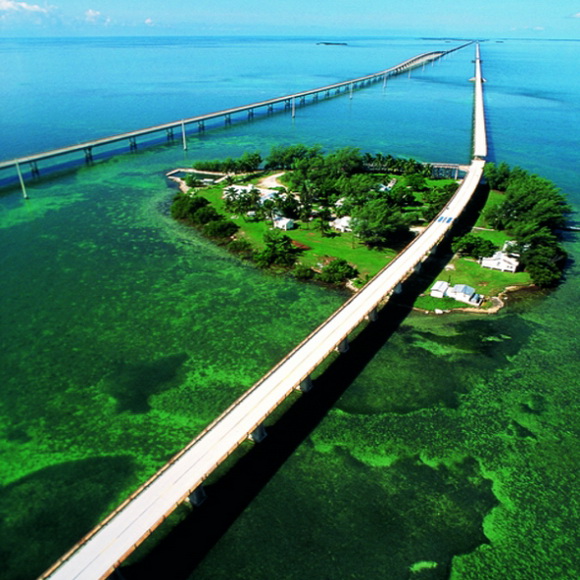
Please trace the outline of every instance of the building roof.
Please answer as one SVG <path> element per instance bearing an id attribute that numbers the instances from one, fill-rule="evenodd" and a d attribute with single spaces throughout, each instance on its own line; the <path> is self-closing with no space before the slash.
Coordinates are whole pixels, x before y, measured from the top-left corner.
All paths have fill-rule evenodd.
<path id="1" fill-rule="evenodd" d="M 456 293 L 460 293 L 471 296 L 475 293 L 475 289 L 467 285 L 463 284 L 456 284 L 453 288 L 453 292 Z"/>
<path id="2" fill-rule="evenodd" d="M 439 291 L 445 291 L 449 287 L 449 283 L 445 281 L 439 280 L 440 281 L 436 281 L 432 288 L 432 290 Z"/>

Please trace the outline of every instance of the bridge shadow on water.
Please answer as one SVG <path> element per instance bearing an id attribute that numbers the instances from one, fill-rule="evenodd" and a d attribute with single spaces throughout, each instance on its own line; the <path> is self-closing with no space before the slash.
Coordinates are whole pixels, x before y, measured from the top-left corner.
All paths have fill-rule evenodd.
<path id="1" fill-rule="evenodd" d="M 169 571 L 173 580 L 184 580 L 191 576 L 203 559 L 294 452 L 307 438 L 333 407 L 342 395 L 397 330 L 410 312 L 417 296 L 426 290 L 439 274 L 452 255 L 449 241 L 444 241 L 433 256 L 423 264 L 421 272 L 413 275 L 405 282 L 403 292 L 395 297 L 381 310 L 377 321 L 368 324 L 351 344 L 348 352 L 336 358 L 320 376 L 314 380 L 312 390 L 299 396 L 277 421 L 267 429 L 268 436 L 235 462 L 226 472 L 206 487 L 207 499 L 201 506 L 195 508 L 152 547 L 136 552 L 131 561 L 120 568 L 118 577 L 127 580 L 141 580 L 145 578 L 166 578 Z M 470 228 L 485 197 L 480 195 L 463 220 L 455 226 L 453 235 L 457 235 Z"/>

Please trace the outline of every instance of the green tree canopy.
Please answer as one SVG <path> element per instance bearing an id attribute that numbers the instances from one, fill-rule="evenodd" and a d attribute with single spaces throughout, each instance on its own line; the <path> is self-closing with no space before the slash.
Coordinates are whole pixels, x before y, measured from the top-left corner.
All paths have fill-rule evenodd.
<path id="1" fill-rule="evenodd" d="M 524 225 L 532 226 L 538 229 L 546 226 L 551 230 L 561 227 L 565 224 L 566 216 L 570 210 L 565 198 L 555 186 L 550 181 L 531 174 L 523 173 L 509 178 L 504 201 L 488 210 L 485 217 L 494 227 L 511 232 Z"/>
<path id="2" fill-rule="evenodd" d="M 409 236 L 409 229 L 410 221 L 409 217 L 396 208 L 391 205 L 388 200 L 378 198 L 370 201 L 363 206 L 355 209 L 352 216 L 352 228 L 354 233 L 366 244 L 370 246 L 388 246 L 398 242 Z"/>
<path id="3" fill-rule="evenodd" d="M 339 258 L 333 260 L 323 268 L 318 277 L 323 282 L 333 284 L 339 284 L 358 275 L 358 271 L 348 263 L 345 259 Z"/>
<path id="4" fill-rule="evenodd" d="M 422 211 L 425 220 L 430 221 L 442 210 L 447 202 L 451 199 L 457 188 L 455 184 L 449 184 L 442 187 L 438 187 L 423 193 L 422 195 L 425 205 Z"/>
<path id="5" fill-rule="evenodd" d="M 232 236 L 239 230 L 239 226 L 232 221 L 223 218 L 221 219 L 211 221 L 206 224 L 203 229 L 206 235 L 213 238 L 224 239 Z"/>
<path id="6" fill-rule="evenodd" d="M 208 205 L 209 201 L 202 196 L 179 193 L 174 198 L 171 208 L 171 214 L 174 219 L 184 220 L 191 222 L 194 214 L 199 209 Z"/>
<path id="7" fill-rule="evenodd" d="M 297 250 L 294 246 L 290 237 L 284 234 L 278 229 L 274 229 L 266 232 L 264 236 L 265 249 L 256 253 L 255 258 L 256 263 L 261 267 L 268 267 L 274 265 L 278 265 L 287 267 L 291 267 L 297 260 Z"/>
<path id="8" fill-rule="evenodd" d="M 468 256 L 476 258 L 488 257 L 493 255 L 497 248 L 491 241 L 483 238 L 472 233 L 467 233 L 469 234 L 454 239 L 452 245 L 453 251 Z"/>

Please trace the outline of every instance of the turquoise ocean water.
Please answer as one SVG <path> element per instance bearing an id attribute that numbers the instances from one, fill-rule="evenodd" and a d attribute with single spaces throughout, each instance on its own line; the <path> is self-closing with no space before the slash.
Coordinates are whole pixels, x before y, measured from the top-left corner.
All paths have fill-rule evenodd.
<path id="1" fill-rule="evenodd" d="M 30 183 L 27 202 L 16 187 L 0 190 L 0 578 L 13 579 L 37 576 L 344 301 L 342 293 L 267 275 L 241 263 L 171 220 L 166 212 L 173 193 L 164 173 L 183 164 L 256 150 L 266 154 L 273 144 L 303 142 L 333 148 L 347 145 L 429 161 L 467 162 L 470 154 L 473 54 L 471 47 L 413 74 L 342 97 L 299 109 L 295 120 L 285 113 L 190 135 L 187 153 L 177 144 L 148 148 Z M 344 394 L 195 568 L 175 578 L 575 578 L 578 574 L 577 545 L 578 512 L 574 473 L 578 460 L 577 403 L 580 365 L 577 331 L 580 245 L 575 234 L 565 235 L 570 261 L 564 283 L 553 293 L 514 300 L 496 316 L 407 317 L 400 327 L 348 380 Z M 155 38 L 107 39 L 0 39 L 0 160 L 316 87 L 381 70 L 422 52 L 449 48 L 457 43 L 422 39 L 347 39 L 348 46 L 319 46 L 316 39 Z M 576 221 L 580 205 L 578 174 L 580 80 L 577 71 L 578 41 L 506 41 L 481 44 L 492 159 L 518 165 L 551 179 L 569 195 Z M 127 577 L 147 577 L 137 568 L 127 568 Z"/>

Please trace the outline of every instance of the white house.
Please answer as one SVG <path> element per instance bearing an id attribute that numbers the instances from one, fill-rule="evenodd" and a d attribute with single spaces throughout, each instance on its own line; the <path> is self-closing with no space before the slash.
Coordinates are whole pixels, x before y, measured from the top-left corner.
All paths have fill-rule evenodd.
<path id="1" fill-rule="evenodd" d="M 392 178 L 387 185 L 383 184 L 379 184 L 378 191 L 382 192 L 386 192 L 391 191 L 394 186 L 395 186 L 397 182 L 397 178 Z"/>
<path id="2" fill-rule="evenodd" d="M 479 261 L 482 267 L 504 271 L 515 272 L 519 266 L 519 253 L 513 251 L 517 244 L 515 241 L 506 241 L 503 246 L 501 251 L 495 252 L 493 256 L 479 259 Z"/>
<path id="3" fill-rule="evenodd" d="M 330 226 L 339 231 L 344 232 L 348 232 L 352 231 L 351 226 L 351 216 L 343 216 L 345 217 L 335 219 L 334 221 L 330 222 Z"/>
<path id="4" fill-rule="evenodd" d="M 259 189 L 260 197 L 259 203 L 263 205 L 266 200 L 273 200 L 278 194 L 278 192 L 273 190 L 263 189 Z"/>
<path id="5" fill-rule="evenodd" d="M 449 287 L 449 283 L 445 281 L 437 281 L 431 289 L 430 296 L 438 298 L 443 298 L 446 294 Z"/>
<path id="6" fill-rule="evenodd" d="M 503 251 L 497 251 L 490 257 L 481 258 L 480 261 L 481 266 L 487 268 L 510 272 L 516 272 L 519 265 L 519 260 Z"/>
<path id="7" fill-rule="evenodd" d="M 277 228 L 281 229 L 285 231 L 290 230 L 294 228 L 294 222 L 292 219 L 283 217 L 278 217 L 274 219 L 273 224 L 275 228 Z"/>
<path id="8" fill-rule="evenodd" d="M 483 297 L 475 292 L 473 288 L 467 285 L 463 284 L 457 284 L 452 287 L 449 287 L 446 292 L 446 295 L 458 301 L 473 305 L 479 306 L 483 300 Z"/>

